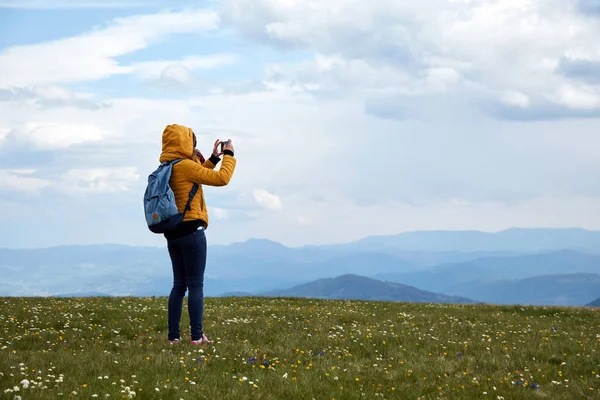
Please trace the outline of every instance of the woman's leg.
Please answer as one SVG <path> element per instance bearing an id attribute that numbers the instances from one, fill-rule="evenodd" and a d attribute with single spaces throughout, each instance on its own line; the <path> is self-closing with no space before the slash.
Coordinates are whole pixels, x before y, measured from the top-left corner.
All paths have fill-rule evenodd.
<path id="1" fill-rule="evenodd" d="M 173 276 L 173 283 L 168 302 L 168 340 L 173 340 L 181 338 L 180 328 L 180 324 L 182 313 L 183 300 L 186 292 L 186 280 L 184 259 L 181 245 L 177 242 L 173 243 L 168 241 L 168 248 L 170 257 L 172 262 Z"/>
<path id="2" fill-rule="evenodd" d="M 186 243 L 183 252 L 183 258 L 185 267 L 186 283 L 189 291 L 188 298 L 188 307 L 191 329 L 191 340 L 200 340 L 203 334 L 203 317 L 204 301 L 203 288 L 207 251 L 207 244 L 204 230 L 198 230 L 186 238 Z"/>

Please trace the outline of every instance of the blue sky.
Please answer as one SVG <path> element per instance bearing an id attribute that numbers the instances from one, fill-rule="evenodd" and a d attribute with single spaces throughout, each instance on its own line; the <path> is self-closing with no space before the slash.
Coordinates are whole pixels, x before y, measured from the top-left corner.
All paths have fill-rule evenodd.
<path id="1" fill-rule="evenodd" d="M 292 246 L 343 242 L 369 236 L 428 229 L 472 229 L 495 231 L 512 227 L 571 227 L 600 229 L 600 136 L 600 13 L 591 1 L 527 0 L 481 1 L 435 0 L 431 2 L 378 0 L 370 2 L 331 0 L 230 0 L 203 2 L 0 1 L 0 219 L 0 247 L 30 247 L 111 242 L 138 245 L 164 245 L 164 239 L 147 231 L 141 210 L 146 178 L 157 165 L 163 126 L 172 123 L 187 125 L 199 133 L 201 151 L 208 155 L 215 138 L 233 138 L 239 165 L 229 187 L 205 189 L 210 214 L 209 244 L 226 244 L 254 237 L 267 238 Z"/>

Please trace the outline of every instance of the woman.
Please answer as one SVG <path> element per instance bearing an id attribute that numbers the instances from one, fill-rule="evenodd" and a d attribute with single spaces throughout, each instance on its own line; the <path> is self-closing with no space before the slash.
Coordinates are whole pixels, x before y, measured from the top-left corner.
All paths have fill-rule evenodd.
<path id="1" fill-rule="evenodd" d="M 197 183 L 199 187 L 185 215 L 183 222 L 175 229 L 165 234 L 173 271 L 173 284 L 168 303 L 168 343 L 172 344 L 181 342 L 180 323 L 185 292 L 189 289 L 188 302 L 188 310 L 191 328 L 191 344 L 213 343 L 207 338 L 203 330 L 203 311 L 204 305 L 203 286 L 207 247 L 205 232 L 208 226 L 208 214 L 201 185 L 224 186 L 231 180 L 236 164 L 234 156 L 234 148 L 230 139 L 219 152 L 220 140 L 215 141 L 213 153 L 207 161 L 196 148 L 196 137 L 191 129 L 180 125 L 172 124 L 165 128 L 162 138 L 162 151 L 160 162 L 167 162 L 177 159 L 184 159 L 173 166 L 170 185 L 174 193 L 178 210 L 182 212 L 187 203 L 192 186 Z M 223 154 L 223 163 L 218 171 L 213 170 L 218 163 Z"/>

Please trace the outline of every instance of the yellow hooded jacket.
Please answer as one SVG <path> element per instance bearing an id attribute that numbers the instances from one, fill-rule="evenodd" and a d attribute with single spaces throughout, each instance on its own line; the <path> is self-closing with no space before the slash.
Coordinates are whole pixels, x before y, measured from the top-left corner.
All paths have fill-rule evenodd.
<path id="1" fill-rule="evenodd" d="M 214 171 L 215 166 L 208 158 L 202 165 L 194 153 L 193 132 L 190 128 L 175 124 L 166 126 L 162 136 L 162 151 L 159 162 L 167 162 L 177 159 L 184 159 L 173 166 L 170 185 L 175 195 L 176 202 L 179 212 L 183 212 L 188 200 L 189 193 L 194 183 L 199 183 L 199 189 L 190 205 L 191 209 L 186 212 L 184 221 L 200 220 L 204 226 L 208 228 L 208 213 L 203 194 L 202 185 L 217 186 L 225 186 L 230 182 L 236 165 L 236 159 L 232 156 L 225 153 L 220 170 Z"/>

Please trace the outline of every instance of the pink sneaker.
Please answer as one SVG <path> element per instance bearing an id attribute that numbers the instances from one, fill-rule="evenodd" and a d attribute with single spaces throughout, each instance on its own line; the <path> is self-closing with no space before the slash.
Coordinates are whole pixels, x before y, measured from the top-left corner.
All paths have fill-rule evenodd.
<path id="1" fill-rule="evenodd" d="M 168 339 L 168 343 L 171 344 L 176 344 L 180 342 L 181 340 L 181 338 L 177 338 L 179 339 L 169 340 Z"/>
<path id="2" fill-rule="evenodd" d="M 192 340 L 190 343 L 193 345 L 212 344 L 214 342 L 207 338 L 205 334 L 203 334 L 200 340 Z"/>

